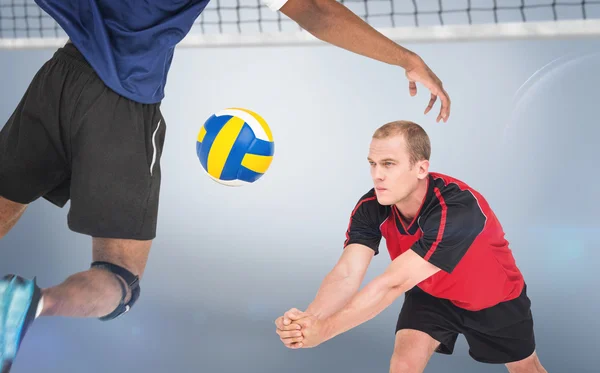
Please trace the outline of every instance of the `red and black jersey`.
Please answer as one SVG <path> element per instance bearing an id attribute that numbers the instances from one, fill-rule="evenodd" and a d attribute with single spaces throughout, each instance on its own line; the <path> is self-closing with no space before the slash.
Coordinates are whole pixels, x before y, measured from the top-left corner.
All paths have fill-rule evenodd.
<path id="1" fill-rule="evenodd" d="M 405 222 L 396 206 L 383 206 L 378 202 L 373 188 L 360 199 L 352 212 L 344 246 L 355 243 L 366 245 L 378 254 L 381 237 L 385 238 L 387 249 L 392 260 L 410 249 L 440 269 L 436 274 L 418 284 L 419 288 L 433 296 L 450 300 L 455 306 L 474 311 L 484 309 L 519 296 L 524 285 L 523 277 L 516 264 L 500 223 L 483 196 L 464 182 L 439 173 L 430 173 L 427 180 L 427 192 L 418 213 L 410 223 Z"/>

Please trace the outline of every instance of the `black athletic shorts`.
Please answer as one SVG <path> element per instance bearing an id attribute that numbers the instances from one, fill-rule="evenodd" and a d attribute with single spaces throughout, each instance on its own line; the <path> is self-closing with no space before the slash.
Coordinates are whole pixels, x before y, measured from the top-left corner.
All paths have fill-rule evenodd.
<path id="1" fill-rule="evenodd" d="M 480 311 L 470 311 L 457 307 L 448 300 L 434 297 L 428 294 L 416 286 L 405 294 L 405 300 L 397 322 L 396 332 L 402 329 L 412 329 L 425 332 L 440 343 L 436 352 L 449 355 L 453 353 L 455 343 L 459 334 L 463 334 L 469 346 L 469 354 L 474 360 L 485 363 L 502 364 L 521 360 L 531 355 L 535 349 L 535 341 L 530 300 L 526 294 L 526 284 L 521 295 L 514 299 Z"/>
<path id="2" fill-rule="evenodd" d="M 159 104 L 141 104 L 120 96 L 105 85 L 75 47 L 69 43 L 55 53 L 36 74 L 14 112 L 0 132 L 0 196 L 18 203 L 28 204 L 41 197 L 60 207 L 71 201 L 68 217 L 68 226 L 73 231 L 95 237 L 148 240 L 155 238 L 161 177 L 160 162 L 166 128 Z"/>

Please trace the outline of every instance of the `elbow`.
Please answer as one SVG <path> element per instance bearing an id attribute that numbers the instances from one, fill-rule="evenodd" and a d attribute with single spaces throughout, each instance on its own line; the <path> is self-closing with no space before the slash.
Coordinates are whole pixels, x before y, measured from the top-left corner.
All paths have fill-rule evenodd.
<path id="1" fill-rule="evenodd" d="M 404 293 L 407 289 L 407 281 L 402 277 L 391 274 L 384 274 L 375 282 L 376 292 L 386 293 L 394 299 L 398 297 Z"/>
<path id="2" fill-rule="evenodd" d="M 361 281 L 362 280 L 361 276 L 354 272 L 350 266 L 346 263 L 340 263 L 336 265 L 329 275 L 332 279 L 351 287 L 356 288 L 360 287 Z"/>
<path id="3" fill-rule="evenodd" d="M 342 278 L 347 278 L 351 277 L 352 272 L 350 266 L 345 262 L 339 261 L 341 262 L 337 263 L 333 269 L 332 273 L 337 277 Z"/>

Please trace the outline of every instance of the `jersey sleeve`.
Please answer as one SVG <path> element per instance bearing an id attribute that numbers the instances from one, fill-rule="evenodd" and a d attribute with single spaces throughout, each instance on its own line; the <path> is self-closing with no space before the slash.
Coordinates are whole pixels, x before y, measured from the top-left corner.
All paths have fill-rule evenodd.
<path id="1" fill-rule="evenodd" d="M 379 204 L 373 190 L 372 190 L 361 198 L 355 206 L 351 214 L 350 219 L 346 233 L 346 239 L 344 243 L 344 248 L 351 244 L 362 244 L 374 250 L 376 256 L 379 252 L 379 247 L 382 236 L 380 226 L 387 217 L 389 213 L 387 213 L 386 207 Z"/>
<path id="2" fill-rule="evenodd" d="M 412 247 L 413 251 L 437 267 L 446 272 L 451 273 L 473 244 L 476 239 L 483 230 L 486 222 L 486 217 L 473 194 L 466 190 L 457 193 L 446 200 L 439 194 L 438 198 L 441 202 L 433 208 L 431 212 L 421 218 L 422 220 L 419 224 L 423 232 L 422 236 Z"/>
<path id="3" fill-rule="evenodd" d="M 273 11 L 279 11 L 288 0 L 263 0 L 263 3 Z"/>

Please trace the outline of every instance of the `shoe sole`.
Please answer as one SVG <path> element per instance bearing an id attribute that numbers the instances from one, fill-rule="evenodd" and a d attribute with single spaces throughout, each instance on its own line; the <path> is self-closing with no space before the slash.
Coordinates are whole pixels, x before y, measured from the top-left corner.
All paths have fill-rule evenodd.
<path id="1" fill-rule="evenodd" d="M 0 325 L 5 329 L 0 338 L 0 361 L 1 373 L 9 373 L 18 351 L 24 336 L 35 317 L 37 309 L 37 305 L 41 296 L 39 289 L 35 284 L 35 279 L 27 281 L 17 276 L 10 275 L 5 277 L 0 282 Z"/>

